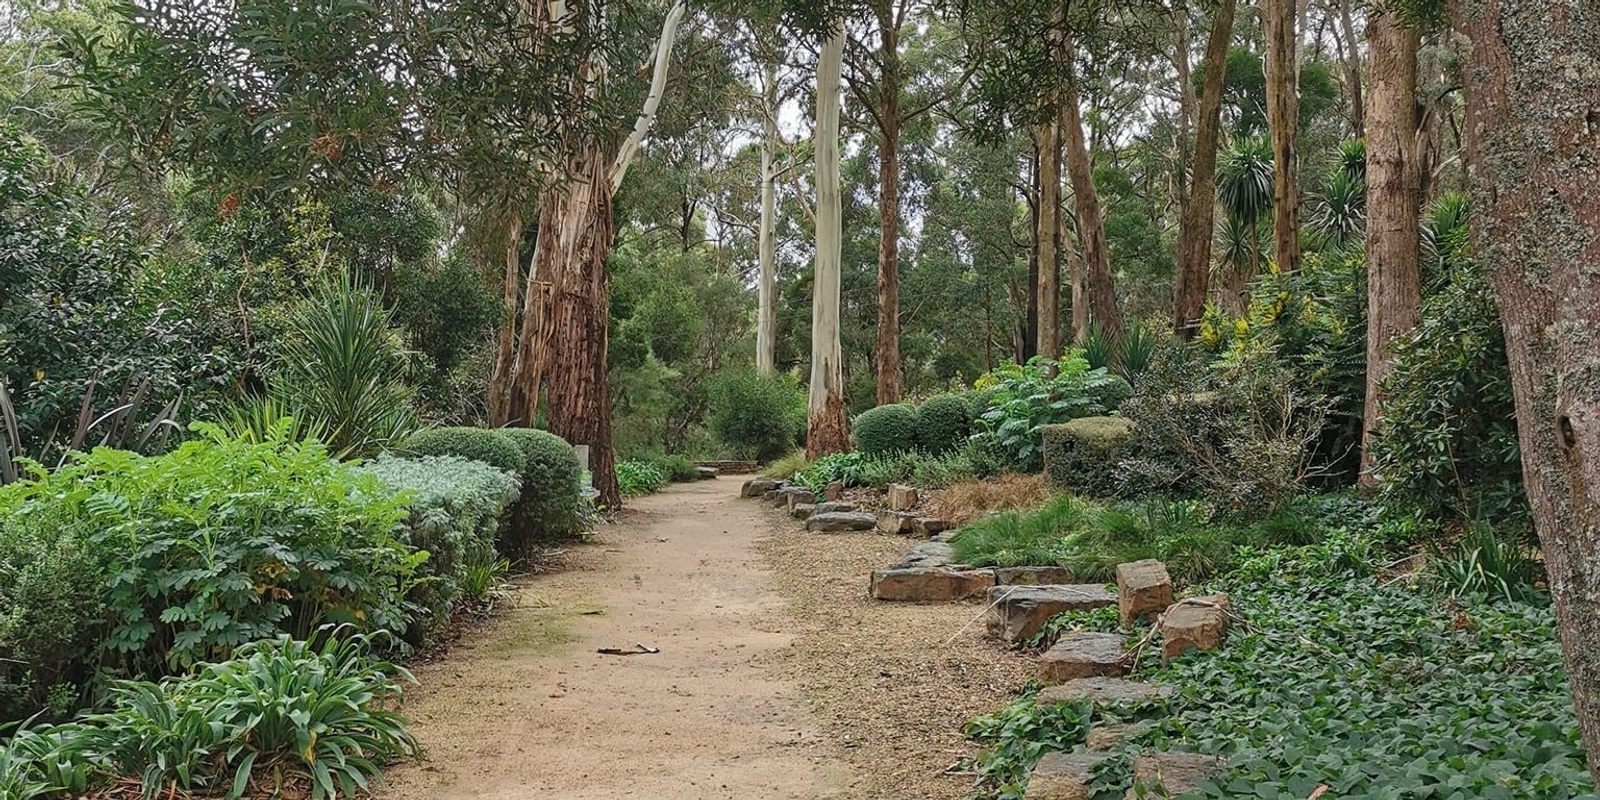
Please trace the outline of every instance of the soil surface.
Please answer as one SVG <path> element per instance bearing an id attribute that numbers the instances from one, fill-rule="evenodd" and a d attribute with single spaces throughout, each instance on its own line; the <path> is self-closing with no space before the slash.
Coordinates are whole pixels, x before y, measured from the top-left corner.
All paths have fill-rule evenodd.
<path id="1" fill-rule="evenodd" d="M 810 534 L 760 501 L 737 499 L 741 478 L 686 484 L 632 502 L 620 522 L 604 527 L 594 543 L 569 550 L 564 571 L 530 579 L 518 587 L 512 607 L 441 660 L 418 668 L 406 707 L 426 758 L 391 769 L 381 796 L 393 800 L 477 798 L 729 798 L 953 800 L 969 793 L 973 778 L 955 767 L 974 752 L 959 732 L 968 718 L 998 709 L 1032 670 L 1028 660 L 983 640 L 979 604 L 916 605 L 876 603 L 866 597 L 867 576 L 914 542 L 877 534 Z M 633 648 L 639 643 L 660 653 L 623 656 L 596 653 L 597 648 Z"/>

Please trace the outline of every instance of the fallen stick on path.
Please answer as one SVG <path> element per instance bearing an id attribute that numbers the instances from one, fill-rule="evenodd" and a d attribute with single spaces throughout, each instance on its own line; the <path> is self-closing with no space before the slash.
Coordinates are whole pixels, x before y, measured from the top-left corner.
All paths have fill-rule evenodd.
<path id="1" fill-rule="evenodd" d="M 627 656 L 643 654 L 658 654 L 661 650 L 638 642 L 633 649 L 615 648 L 600 648 L 596 652 L 602 654 Z"/>

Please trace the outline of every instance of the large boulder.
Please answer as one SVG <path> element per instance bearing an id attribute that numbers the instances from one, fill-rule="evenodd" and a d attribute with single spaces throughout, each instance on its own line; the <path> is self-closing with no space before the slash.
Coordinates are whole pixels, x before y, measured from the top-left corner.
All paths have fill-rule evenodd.
<path id="1" fill-rule="evenodd" d="M 1047 683 L 1060 683 L 1076 679 L 1100 676 L 1123 676 L 1129 670 L 1123 659 L 1125 637 L 1119 634 L 1084 632 L 1067 632 L 1040 658 L 1040 679 Z"/>
<path id="2" fill-rule="evenodd" d="M 918 517 L 913 520 L 913 531 L 916 535 L 924 537 L 931 537 L 945 532 L 954 527 L 947 521 L 942 519 L 925 517 Z"/>
<path id="3" fill-rule="evenodd" d="M 1085 611 L 1113 605 L 1117 602 L 1116 596 L 1099 583 L 1085 585 L 997 586 L 988 593 L 987 629 L 991 636 L 1013 643 L 1025 642 L 1038 634 L 1052 617 L 1070 611 Z"/>
<path id="4" fill-rule="evenodd" d="M 859 512 L 814 513 L 807 519 L 806 530 L 813 532 L 828 533 L 872 530 L 878 520 L 873 514 Z"/>
<path id="5" fill-rule="evenodd" d="M 1123 625 L 1129 626 L 1142 617 L 1159 615 L 1173 603 L 1173 588 L 1171 579 L 1165 564 L 1153 559 L 1119 564 L 1116 568 L 1117 589 L 1119 604 L 1119 616 Z"/>

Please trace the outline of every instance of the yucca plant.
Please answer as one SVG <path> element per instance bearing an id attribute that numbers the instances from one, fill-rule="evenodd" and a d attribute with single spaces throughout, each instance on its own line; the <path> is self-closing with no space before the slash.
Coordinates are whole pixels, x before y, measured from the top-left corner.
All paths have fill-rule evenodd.
<path id="1" fill-rule="evenodd" d="M 1425 285 L 1436 286 L 1460 262 L 1470 253 L 1470 233 L 1469 228 L 1471 205 L 1469 194 L 1457 191 L 1443 192 L 1429 207 L 1423 217 L 1421 227 L 1422 270 Z"/>
<path id="2" fill-rule="evenodd" d="M 1248 229 L 1250 248 L 1234 248 L 1248 257 L 1249 275 L 1259 274 L 1260 249 L 1258 227 L 1259 221 L 1272 207 L 1274 201 L 1273 190 L 1274 166 L 1270 142 L 1264 136 L 1239 140 L 1221 154 L 1217 168 L 1217 194 L 1224 211 L 1225 229 L 1230 221 L 1236 228 Z M 1227 260 L 1236 267 L 1244 266 L 1239 261 Z"/>
<path id="3" fill-rule="evenodd" d="M 1475 521 L 1452 550 L 1435 549 L 1430 560 L 1429 582 L 1437 592 L 1453 597 L 1472 596 L 1511 603 L 1542 602 L 1548 598 L 1536 587 L 1542 569 L 1522 544 L 1497 534 L 1490 524 Z"/>
<path id="4" fill-rule="evenodd" d="M 1366 187 L 1363 179 L 1342 166 L 1335 166 L 1326 177 L 1318 195 L 1314 200 L 1314 209 L 1311 222 L 1327 246 L 1337 251 L 1343 251 L 1362 242 L 1365 233 Z"/>
<path id="5" fill-rule="evenodd" d="M 367 457 L 414 432 L 418 426 L 411 404 L 413 391 L 395 377 L 403 369 L 389 314 L 375 294 L 348 277 L 325 286 L 294 315 L 279 357 L 279 366 L 271 378 L 269 396 L 275 405 L 251 410 L 248 403 L 233 414 L 245 420 L 280 414 L 293 417 L 306 432 L 319 432 L 332 451 L 343 457 Z"/>

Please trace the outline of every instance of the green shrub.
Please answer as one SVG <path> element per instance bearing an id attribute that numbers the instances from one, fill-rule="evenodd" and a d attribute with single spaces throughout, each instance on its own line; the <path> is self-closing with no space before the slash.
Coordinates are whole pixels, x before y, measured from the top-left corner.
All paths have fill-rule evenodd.
<path id="1" fill-rule="evenodd" d="M 528 428 L 503 428 L 494 432 L 518 447 L 524 458 L 516 472 L 521 478 L 521 494 L 511 513 L 509 523 L 503 527 L 498 545 L 501 553 L 514 561 L 522 559 L 539 546 L 569 540 L 577 536 L 584 527 L 582 469 L 572 446 L 565 440 L 546 431 Z"/>
<path id="2" fill-rule="evenodd" d="M 794 448 L 805 427 L 805 398 L 790 378 L 783 376 L 762 376 L 752 371 L 733 371 L 714 377 L 710 387 L 710 428 L 738 457 L 766 461 L 781 457 Z"/>
<path id="3" fill-rule="evenodd" d="M 792 481 L 819 494 L 830 482 L 839 481 L 846 486 L 861 486 L 863 465 L 865 459 L 860 452 L 830 454 L 818 459 L 809 466 L 794 475 Z"/>
<path id="4" fill-rule="evenodd" d="M 682 455 L 664 455 L 649 459 L 650 463 L 665 475 L 672 482 L 688 482 L 700 480 L 700 473 L 694 462 L 689 457 Z"/>
<path id="5" fill-rule="evenodd" d="M 55 473 L 0 489 L 0 517 L 15 521 L 32 517 L 88 529 L 92 548 L 106 561 L 100 589 L 112 626 L 103 645 L 109 663 L 134 674 L 157 674 L 228 656 L 239 644 L 286 633 L 302 638 L 327 623 L 347 623 L 359 630 L 404 631 L 408 626 L 403 599 L 422 560 L 394 535 L 407 513 L 403 502 L 372 476 L 335 462 L 320 442 L 293 442 L 279 435 L 259 444 L 228 438 L 213 426 L 195 425 L 197 436 L 166 456 L 150 457 L 102 448 L 81 456 Z"/>
<path id="6" fill-rule="evenodd" d="M 855 418 L 852 427 L 857 451 L 868 457 L 901 453 L 915 449 L 918 445 L 916 408 L 909 404 L 890 404 L 869 409 Z"/>
<path id="7" fill-rule="evenodd" d="M 1104 403 L 1120 403 L 1130 392 L 1126 381 L 1102 368 L 1090 369 L 1081 353 L 1075 352 L 1056 360 L 1038 357 L 1021 366 L 1006 362 L 978 380 L 978 388 L 988 393 L 988 407 L 977 420 L 986 447 L 1005 460 L 1005 468 L 1017 471 L 1038 471 L 1042 455 L 1041 427 L 1082 417 L 1106 414 L 1116 409 Z"/>
<path id="8" fill-rule="evenodd" d="M 624 497 L 633 497 L 651 494 L 658 491 L 669 483 L 668 477 L 651 463 L 640 461 L 618 461 L 616 467 L 620 490 Z"/>
<path id="9" fill-rule="evenodd" d="M 972 417 L 969 399 L 961 395 L 950 394 L 932 397 L 922 403 L 916 410 L 916 440 L 918 448 L 930 454 L 941 455 L 964 446 L 971 432 Z"/>
<path id="10" fill-rule="evenodd" d="M 480 462 L 513 475 L 521 475 L 527 462 L 526 454 L 519 444 L 498 430 L 468 427 L 443 427 L 420 431 L 405 439 L 397 451 L 403 455 L 416 457 L 427 456 L 455 456 Z"/>
<path id="11" fill-rule="evenodd" d="M 82 521 L 44 513 L 0 516 L 0 725 L 41 715 L 44 721 L 66 719 L 92 695 L 99 646 L 108 629 L 108 615 L 99 590 L 106 574 L 107 558 L 90 536 L 92 529 Z"/>
<path id="12" fill-rule="evenodd" d="M 976 471 L 964 454 L 957 453 L 935 456 L 918 451 L 908 451 L 902 453 L 861 459 L 855 480 L 857 484 L 883 489 L 894 483 L 911 483 L 921 488 L 932 489 L 942 488 L 951 484 L 976 477 Z"/>
<path id="13" fill-rule="evenodd" d="M 788 480 L 809 468 L 812 464 L 803 450 L 797 450 L 787 455 L 782 457 L 767 464 L 759 474 L 763 477 Z"/>
<path id="14" fill-rule="evenodd" d="M 1046 425 L 1041 428 L 1044 467 L 1051 481 L 1056 487 L 1089 496 L 1109 496 L 1116 490 L 1117 464 L 1134 439 L 1134 425 L 1130 420 L 1118 417 L 1086 417 L 1057 425 Z"/>
<path id="15" fill-rule="evenodd" d="M 1042 508 L 1031 511 L 1007 511 L 984 517 L 959 529 L 951 545 L 959 563 L 981 566 L 1039 566 L 1064 564 L 1075 554 L 1072 538 L 1092 524 L 1097 509 L 1085 501 L 1068 496 L 1057 496 Z"/>
<path id="16" fill-rule="evenodd" d="M 0 764 L 12 763 L 17 774 L 10 779 L 78 794 L 130 777 L 137 778 L 149 797 L 168 791 L 207 796 L 242 796 L 256 779 L 264 783 L 303 778 L 317 800 L 359 796 L 388 762 L 420 753 L 403 717 L 394 710 L 403 691 L 398 680 L 413 681 L 408 672 L 393 665 L 368 661 L 365 637 L 340 639 L 328 635 L 320 648 L 285 637 L 241 645 L 232 661 L 201 665 L 194 674 L 157 682 L 120 682 L 110 691 L 111 709 L 71 724 L 31 731 L 0 750 Z"/>
<path id="17" fill-rule="evenodd" d="M 375 476 L 382 484 L 403 497 L 410 516 L 404 521 L 402 539 L 411 547 L 428 552 L 428 558 L 417 570 L 417 581 L 407 598 L 421 613 L 413 619 L 412 641 L 438 634 L 456 605 L 468 599 L 463 585 L 469 569 L 496 561 L 495 547 L 502 515 L 519 497 L 517 479 L 483 463 L 452 456 L 431 456 L 413 460 L 386 455 L 360 469 Z"/>

